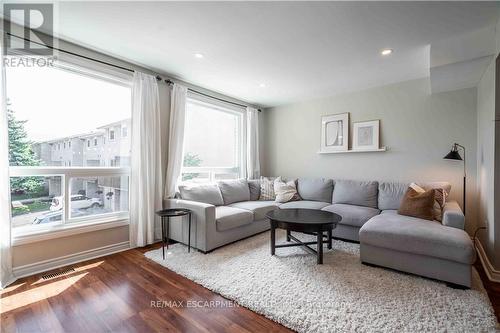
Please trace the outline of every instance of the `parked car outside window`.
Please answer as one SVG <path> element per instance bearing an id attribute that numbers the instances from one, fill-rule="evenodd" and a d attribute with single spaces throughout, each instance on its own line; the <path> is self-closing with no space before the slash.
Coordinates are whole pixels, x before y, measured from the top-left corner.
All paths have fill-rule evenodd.
<path id="1" fill-rule="evenodd" d="M 33 224 L 43 224 L 55 222 L 63 220 L 62 219 L 62 211 L 58 211 L 56 212 L 50 212 L 46 214 L 36 217 L 32 223 Z"/>
<path id="2" fill-rule="evenodd" d="M 44 224 L 63 221 L 62 220 L 62 210 L 61 210 L 53 212 L 49 212 L 43 215 L 38 216 L 33 220 L 32 224 Z M 72 213 L 72 217 L 84 216 L 85 214 L 81 212 L 75 211 L 73 212 Z"/>
<path id="3" fill-rule="evenodd" d="M 77 195 L 71 195 L 71 209 L 79 209 L 96 208 L 102 206 L 103 204 L 102 200 L 98 198 L 89 198 L 83 195 Z M 63 200 L 62 196 L 58 196 L 53 198 L 50 208 L 51 212 L 62 210 L 63 206 Z"/>

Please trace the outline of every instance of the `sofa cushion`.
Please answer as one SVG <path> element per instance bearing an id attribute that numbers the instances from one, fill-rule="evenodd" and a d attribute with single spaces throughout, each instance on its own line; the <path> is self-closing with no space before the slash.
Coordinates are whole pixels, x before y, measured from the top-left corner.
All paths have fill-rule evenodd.
<path id="1" fill-rule="evenodd" d="M 333 185 L 333 181 L 330 179 L 309 179 L 299 178 L 297 182 L 297 189 L 298 193 L 303 200 L 317 201 L 326 202 L 330 203 L 332 198 Z"/>
<path id="2" fill-rule="evenodd" d="M 224 204 L 222 196 L 218 186 L 215 184 L 210 184 L 200 185 L 180 185 L 179 188 L 180 194 L 182 199 L 200 202 L 214 205 L 219 206 Z"/>
<path id="3" fill-rule="evenodd" d="M 219 206 L 215 208 L 216 228 L 219 231 L 223 231 L 243 226 L 249 224 L 253 222 L 253 213 L 250 211 L 242 209 L 226 206 Z"/>
<path id="4" fill-rule="evenodd" d="M 374 181 L 365 181 L 343 180 L 336 180 L 333 193 L 333 204 L 348 204 L 369 207 L 378 208 L 378 182 Z"/>
<path id="5" fill-rule="evenodd" d="M 378 208 L 381 210 L 395 210 L 399 209 L 400 204 L 408 188 L 409 184 L 405 183 L 391 182 L 380 182 L 378 188 Z"/>
<path id="6" fill-rule="evenodd" d="M 374 208 L 344 204 L 333 204 L 322 208 L 322 210 L 332 212 L 340 215 L 343 219 L 338 224 L 348 225 L 352 226 L 359 227 L 363 226 L 369 219 L 379 214 L 380 212 L 379 210 Z"/>
<path id="7" fill-rule="evenodd" d="M 246 201 L 250 200 L 250 192 L 248 184 L 245 179 L 239 179 L 237 180 L 230 180 L 220 181 L 217 183 L 223 198 L 225 206 L 235 202 Z"/>
<path id="8" fill-rule="evenodd" d="M 251 179 L 253 180 L 248 180 L 248 184 L 250 193 L 250 200 L 253 201 L 259 200 L 260 194 L 260 180 L 258 179 Z"/>
<path id="9" fill-rule="evenodd" d="M 297 208 L 308 209 L 315 209 L 319 210 L 331 204 L 327 202 L 312 201 L 308 200 L 299 200 L 301 201 L 296 201 L 284 203 L 279 206 L 280 209 L 293 209 Z"/>
<path id="10" fill-rule="evenodd" d="M 458 262 L 466 264 L 472 264 L 474 257 L 474 251 L 472 241 L 466 232 L 456 228 L 448 227 L 436 222 L 390 213 L 386 213 L 374 217 L 364 224 L 359 233 L 361 243 L 365 243 L 374 246 L 405 252 L 429 256 Z"/>
<path id="11" fill-rule="evenodd" d="M 265 214 L 268 212 L 274 210 L 279 209 L 280 204 L 273 201 L 243 201 L 245 202 L 240 202 L 229 205 L 231 207 L 248 210 L 253 212 L 255 221 L 266 219 Z"/>

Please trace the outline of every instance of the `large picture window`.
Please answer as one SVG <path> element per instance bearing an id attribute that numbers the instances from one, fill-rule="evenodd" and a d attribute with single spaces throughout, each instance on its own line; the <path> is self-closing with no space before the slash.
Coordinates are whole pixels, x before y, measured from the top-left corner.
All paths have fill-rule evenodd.
<path id="1" fill-rule="evenodd" d="M 187 100 L 184 139 L 184 148 L 183 167 L 181 173 L 181 182 L 211 182 L 223 179 L 236 179 L 244 176 L 245 139 L 245 123 L 244 110 L 235 109 L 192 98 Z"/>
<path id="2" fill-rule="evenodd" d="M 130 135 L 115 136 L 115 132 L 131 126 L 131 88 L 128 80 L 63 63 L 53 67 L 6 67 L 6 83 L 8 111 L 9 149 L 12 225 L 14 234 L 27 234 L 45 229 L 56 229 L 62 225 L 88 224 L 101 220 L 123 219 L 128 216 L 129 190 Z"/>

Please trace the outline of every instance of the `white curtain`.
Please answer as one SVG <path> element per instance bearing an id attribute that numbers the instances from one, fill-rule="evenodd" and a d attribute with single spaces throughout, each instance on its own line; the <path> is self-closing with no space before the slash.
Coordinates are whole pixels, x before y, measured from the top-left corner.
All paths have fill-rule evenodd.
<path id="1" fill-rule="evenodd" d="M 0 261 L 1 266 L 0 287 L 3 288 L 15 280 L 12 271 L 11 234 L 10 207 L 9 163 L 8 152 L 8 127 L 6 106 L 5 83 L 5 71 L 3 65 L 3 54 L 0 50 L 0 69 L 1 73 L 0 84 L 1 103 L 0 110 L 0 247 Z"/>
<path id="2" fill-rule="evenodd" d="M 130 242 L 132 247 L 141 247 L 154 242 L 155 221 L 160 221 L 155 212 L 162 208 L 162 195 L 161 182 L 162 178 L 161 165 L 161 146 L 159 92 L 156 77 L 135 71 L 133 80 L 132 99 L 132 131 L 131 142 L 132 150 L 130 192 L 131 190 L 130 219 Z"/>
<path id="3" fill-rule="evenodd" d="M 165 184 L 165 198 L 171 198 L 175 196 L 177 182 L 180 176 L 183 160 L 183 149 L 184 133 L 187 93 L 188 89 L 184 86 L 174 83 L 171 95 L 170 121 L 169 126 L 169 136 L 168 159 Z"/>
<path id="4" fill-rule="evenodd" d="M 254 108 L 247 107 L 247 156 L 246 160 L 247 162 L 247 179 L 258 179 L 260 176 L 259 144 L 259 129 L 258 110 Z"/>

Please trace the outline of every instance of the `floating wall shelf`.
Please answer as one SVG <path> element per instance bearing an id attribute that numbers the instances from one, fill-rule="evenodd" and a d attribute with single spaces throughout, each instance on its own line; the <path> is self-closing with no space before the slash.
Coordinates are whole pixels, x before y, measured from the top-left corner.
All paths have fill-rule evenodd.
<path id="1" fill-rule="evenodd" d="M 319 151 L 318 154 L 334 154 L 353 153 L 358 153 L 377 152 L 384 152 L 388 150 L 388 147 L 383 147 L 379 149 L 361 150 L 355 150 L 339 151 L 323 152 Z"/>

